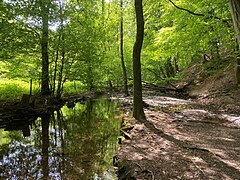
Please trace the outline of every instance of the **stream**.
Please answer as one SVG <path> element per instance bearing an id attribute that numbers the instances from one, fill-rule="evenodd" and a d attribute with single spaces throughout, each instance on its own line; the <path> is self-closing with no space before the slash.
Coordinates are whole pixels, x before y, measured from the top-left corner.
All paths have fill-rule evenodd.
<path id="1" fill-rule="evenodd" d="M 30 120 L 24 123 L 12 124 L 7 125 L 1 124 L 0 129 L 0 179 L 86 179 L 116 179 L 116 175 L 112 164 L 112 160 L 118 148 L 118 138 L 120 130 L 120 121 L 119 117 L 118 104 L 108 99 L 101 98 L 97 100 L 88 100 L 83 103 L 77 103 L 72 107 L 64 106 L 56 111 L 47 113 L 39 117 L 35 120 Z"/>

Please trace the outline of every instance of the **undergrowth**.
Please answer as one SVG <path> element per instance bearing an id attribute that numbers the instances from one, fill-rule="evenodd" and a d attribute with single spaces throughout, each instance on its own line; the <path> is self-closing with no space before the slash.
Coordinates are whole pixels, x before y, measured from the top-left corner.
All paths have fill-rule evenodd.
<path id="1" fill-rule="evenodd" d="M 73 82 L 75 81 L 69 81 L 64 84 L 63 92 L 63 96 L 78 94 L 82 93 L 84 92 L 86 88 L 83 84 L 83 83 L 77 81 Z"/>
<path id="2" fill-rule="evenodd" d="M 23 94 L 29 94 L 30 88 L 30 87 L 29 83 L 21 80 L 15 79 L 10 79 L 2 78 L 4 79 L 0 79 L 0 100 L 3 101 L 7 101 L 15 99 L 19 99 L 21 98 Z"/>
<path id="3" fill-rule="evenodd" d="M 26 81 L 24 81 L 20 79 L 11 79 L 4 78 L 0 79 L 0 101 L 7 101 L 20 100 L 23 94 L 30 94 L 30 83 Z M 87 88 L 80 82 L 66 82 L 64 85 L 63 94 L 64 96 L 69 95 L 82 93 Z M 32 88 L 32 93 L 33 95 L 41 93 L 40 92 L 40 87 L 39 82 L 37 82 L 33 81 Z"/>

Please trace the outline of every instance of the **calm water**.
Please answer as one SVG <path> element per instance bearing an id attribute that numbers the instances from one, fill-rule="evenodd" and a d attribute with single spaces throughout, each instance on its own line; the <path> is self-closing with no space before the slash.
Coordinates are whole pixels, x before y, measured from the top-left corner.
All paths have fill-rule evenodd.
<path id="1" fill-rule="evenodd" d="M 116 179 L 114 171 L 112 167 L 112 158 L 116 152 L 117 148 L 117 138 L 119 134 L 120 123 L 118 116 L 117 105 L 106 99 L 101 99 L 96 101 L 90 100 L 82 104 L 77 103 L 72 109 L 65 106 L 58 111 L 46 114 L 29 125 L 23 125 L 22 130 L 15 130 L 20 128 L 15 127 L 10 131 L 5 131 L 0 128 L 0 179 L 68 179 L 75 180 L 79 179 L 83 180 L 96 179 Z M 23 137 L 30 134 L 31 136 Z"/>

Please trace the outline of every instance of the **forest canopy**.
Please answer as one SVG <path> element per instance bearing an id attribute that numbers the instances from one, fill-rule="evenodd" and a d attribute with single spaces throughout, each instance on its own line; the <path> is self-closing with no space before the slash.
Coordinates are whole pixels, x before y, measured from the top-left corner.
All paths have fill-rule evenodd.
<path id="1" fill-rule="evenodd" d="M 122 0 L 122 6 L 120 0 L 51 0 L 5 0 L 0 3 L 1 32 L 0 37 L 0 73 L 2 79 L 19 79 L 25 81 L 32 79 L 36 82 L 41 81 L 47 88 L 58 97 L 63 93 L 63 85 L 73 81 L 88 90 L 96 90 L 103 87 L 110 86 L 122 89 L 124 82 L 121 57 L 124 57 L 124 64 L 129 84 L 132 84 L 132 50 L 136 33 L 136 26 L 133 0 Z M 143 5 L 145 24 L 144 39 L 142 53 L 142 80 L 146 82 L 158 85 L 167 80 L 182 78 L 180 73 L 194 61 L 213 59 L 220 65 L 225 56 L 233 54 L 236 48 L 236 39 L 228 1 L 224 0 L 211 1 L 207 0 L 202 1 L 172 0 L 144 0 Z M 122 33 L 122 43 L 120 40 Z"/>

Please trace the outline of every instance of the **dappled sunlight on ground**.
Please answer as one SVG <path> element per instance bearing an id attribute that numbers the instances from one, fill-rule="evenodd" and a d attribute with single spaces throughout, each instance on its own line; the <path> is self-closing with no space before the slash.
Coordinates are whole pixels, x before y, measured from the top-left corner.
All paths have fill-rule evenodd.
<path id="1" fill-rule="evenodd" d="M 131 133 L 131 140 L 125 140 L 122 146 L 124 146 L 122 153 L 123 153 L 131 160 L 141 160 L 145 158 L 151 160 L 153 160 L 163 153 L 161 150 L 163 149 L 170 148 L 172 143 L 167 141 L 151 132 L 146 131 L 146 128 L 144 124 L 135 124 L 135 126 Z M 132 151 L 133 148 L 136 151 Z"/>
<path id="2" fill-rule="evenodd" d="M 240 127 L 240 116 L 225 114 L 223 114 L 218 117 L 226 120 L 230 122 L 229 123 L 228 126 L 231 127 Z"/>
<path id="3" fill-rule="evenodd" d="M 191 101 L 175 98 L 171 97 L 159 96 L 152 96 L 151 99 L 145 98 L 144 99 L 145 102 L 153 106 L 161 106 L 176 105 L 185 104 L 189 104 Z"/>
<path id="4" fill-rule="evenodd" d="M 138 179 L 168 179 L 238 179 L 240 176 L 240 129 L 238 124 L 240 119 L 237 115 L 216 113 L 204 108 L 196 103 L 191 101 L 168 97 L 154 97 L 151 99 L 143 99 L 150 107 L 144 110 L 148 121 L 141 123 L 134 120 L 130 121 L 135 128 L 130 132 L 131 140 L 124 141 L 120 148 L 119 155 L 121 159 L 131 160 L 134 176 Z M 148 172 L 147 176 L 144 172 Z"/>

